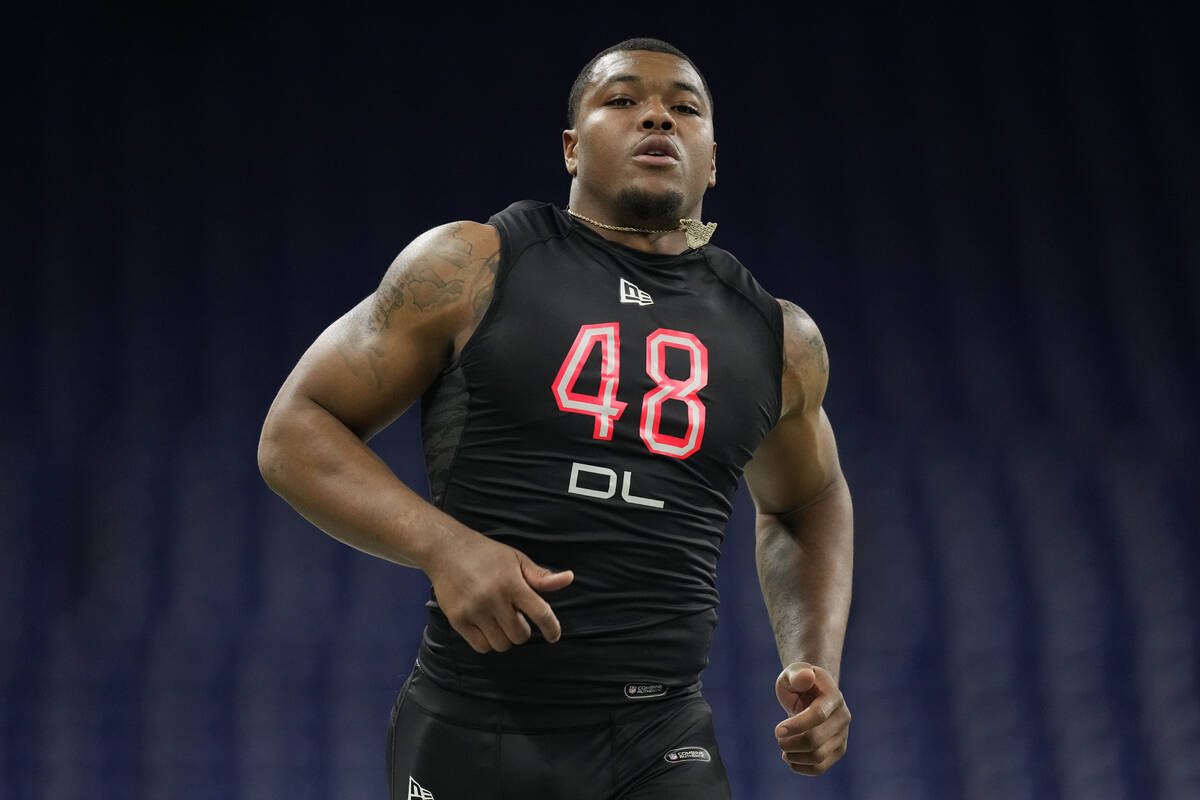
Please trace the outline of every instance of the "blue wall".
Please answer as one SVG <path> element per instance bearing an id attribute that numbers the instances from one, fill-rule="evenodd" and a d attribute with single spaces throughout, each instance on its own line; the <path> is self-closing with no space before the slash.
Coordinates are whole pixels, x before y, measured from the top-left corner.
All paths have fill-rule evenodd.
<path id="1" fill-rule="evenodd" d="M 743 493 L 725 543 L 720 631 L 705 680 L 738 798 L 1192 798 L 1200 795 L 1198 352 L 1200 345 L 1200 120 L 1196 50 L 1181 19 L 1124 9 L 1120 16 L 1053 2 L 1030 17 L 991 9 L 948 14 L 779 12 L 742 5 L 708 16 L 693 6 L 436 9 L 372 16 L 226 6 L 59 8 L 12 17 L 5 140 L 0 422 L 0 798 L 363 798 L 383 796 L 383 734 L 391 702 L 414 658 L 428 585 L 421 574 L 372 560 L 315 531 L 263 485 L 254 463 L 258 426 L 282 378 L 321 329 L 373 288 L 395 252 L 422 230 L 453 218 L 482 219 L 517 198 L 567 200 L 559 137 L 569 80 L 594 51 L 630 35 L 661 35 L 690 52 L 716 94 L 719 181 L 704 210 L 721 225 L 716 241 L 740 256 L 769 290 L 802 304 L 822 326 L 833 364 L 827 405 L 858 512 L 856 586 L 842 684 L 855 718 L 847 758 L 818 780 L 791 775 L 774 746 L 776 656 L 754 577 L 751 512 Z M 402 479 L 424 490 L 414 418 L 404 417 L 374 442 Z"/>

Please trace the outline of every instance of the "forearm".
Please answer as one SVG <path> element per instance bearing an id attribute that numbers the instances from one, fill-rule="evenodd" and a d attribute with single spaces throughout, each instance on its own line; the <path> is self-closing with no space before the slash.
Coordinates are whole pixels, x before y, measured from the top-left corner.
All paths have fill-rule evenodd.
<path id="1" fill-rule="evenodd" d="M 758 514 L 756 559 L 760 584 L 782 664 L 802 661 L 823 667 L 836 677 L 840 674 L 840 662 L 851 598 L 853 551 L 853 518 L 850 494 L 844 481 L 840 481 L 815 502 L 786 515 Z"/>
<path id="2" fill-rule="evenodd" d="M 471 531 L 406 487 L 368 446 L 329 412 L 311 400 L 295 397 L 278 401 L 265 422 L 257 456 L 261 472 L 268 485 L 314 525 L 335 538 L 366 553 L 406 566 L 423 567 L 435 546 Z"/>

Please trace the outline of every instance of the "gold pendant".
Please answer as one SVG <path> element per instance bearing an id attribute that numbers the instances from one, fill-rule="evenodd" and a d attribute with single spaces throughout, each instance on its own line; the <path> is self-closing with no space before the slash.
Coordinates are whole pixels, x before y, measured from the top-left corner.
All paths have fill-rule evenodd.
<path id="1" fill-rule="evenodd" d="M 711 222 L 705 224 L 698 220 L 688 219 L 681 219 L 680 223 L 685 235 L 689 247 L 694 248 L 698 248 L 708 243 L 717 228 L 717 223 Z"/>

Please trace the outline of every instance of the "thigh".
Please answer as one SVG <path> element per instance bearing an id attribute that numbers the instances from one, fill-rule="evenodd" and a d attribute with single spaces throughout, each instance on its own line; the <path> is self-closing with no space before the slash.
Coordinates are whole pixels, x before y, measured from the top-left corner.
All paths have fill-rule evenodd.
<path id="1" fill-rule="evenodd" d="M 416 798 L 423 800 L 450 800 L 469 797 L 483 800 L 498 797 L 497 764 L 498 759 L 497 736 L 494 732 L 457 725 L 439 718 L 435 711 L 417 703 L 411 695 L 411 677 L 393 707 L 387 738 L 387 769 L 390 798 L 397 800 Z"/>
<path id="2" fill-rule="evenodd" d="M 616 796 L 622 800 L 729 800 L 731 793 L 726 772 L 717 746 L 710 707 L 701 695 L 697 695 L 656 708 L 649 707 L 634 717 L 622 721 L 615 731 L 615 760 L 621 771 L 621 790 Z"/>

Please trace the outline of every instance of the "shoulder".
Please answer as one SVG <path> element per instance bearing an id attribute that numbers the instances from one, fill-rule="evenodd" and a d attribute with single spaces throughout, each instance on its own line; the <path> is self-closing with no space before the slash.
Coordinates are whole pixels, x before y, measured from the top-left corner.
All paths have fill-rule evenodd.
<path id="1" fill-rule="evenodd" d="M 472 268 L 483 251 L 492 252 L 498 247 L 498 233 L 493 225 L 470 221 L 455 221 L 438 226 L 424 232 L 403 249 L 392 265 L 392 270 L 403 271 L 416 265 L 433 266 L 441 271 L 452 271 Z"/>
<path id="2" fill-rule="evenodd" d="M 456 330 L 474 325 L 490 300 L 499 258 L 499 239 L 495 226 L 471 221 L 456 221 L 433 228 L 421 234 L 402 250 L 389 267 L 375 292 L 371 310 L 372 327 L 387 328 L 397 312 L 445 319 Z"/>
<path id="3" fill-rule="evenodd" d="M 549 202 L 531 200 L 521 200 L 490 216 L 488 223 L 498 229 L 502 239 L 515 240 L 531 239 L 535 240 L 565 236 L 574 227 L 565 213 Z"/>
<path id="4" fill-rule="evenodd" d="M 780 302 L 758 282 L 751 270 L 744 265 L 738 258 L 728 251 L 712 244 L 702 247 L 697 251 L 712 274 L 730 291 L 738 295 L 757 312 L 778 343 L 782 337 L 780 318 Z"/>
<path id="5" fill-rule="evenodd" d="M 818 410 L 823 400 L 828 381 L 829 363 L 824 341 L 820 331 L 812 317 L 800 307 L 785 299 L 777 299 L 782 311 L 783 328 L 784 360 L 782 381 L 784 414 Z"/>

